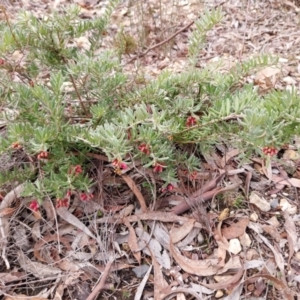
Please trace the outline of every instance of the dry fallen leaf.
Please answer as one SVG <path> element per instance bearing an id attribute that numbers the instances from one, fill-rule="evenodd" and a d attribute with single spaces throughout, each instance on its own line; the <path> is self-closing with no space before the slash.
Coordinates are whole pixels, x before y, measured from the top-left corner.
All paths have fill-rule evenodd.
<path id="1" fill-rule="evenodd" d="M 124 223 L 126 227 L 127 227 L 129 231 L 128 244 L 131 251 L 134 257 L 135 257 L 139 264 L 140 266 L 141 260 L 141 251 L 139 250 L 139 246 L 138 246 L 136 234 L 134 229 L 131 225 L 127 220 L 124 220 Z"/>
<path id="2" fill-rule="evenodd" d="M 172 241 L 173 243 L 177 243 L 183 239 L 193 228 L 195 221 L 194 219 L 190 219 L 190 220 L 186 222 L 181 226 L 172 231 Z"/>
<path id="3" fill-rule="evenodd" d="M 256 232 L 258 237 L 270 248 L 273 253 L 274 257 L 278 267 L 282 274 L 282 278 L 285 284 L 285 281 L 286 283 L 284 268 L 284 260 L 282 254 L 277 251 L 276 250 L 271 244 L 268 240 L 267 238 L 266 238 L 261 234 L 262 230 L 261 225 L 257 223 L 254 223 L 250 222 L 248 226 L 248 227 Z"/>
<path id="4" fill-rule="evenodd" d="M 27 272 L 38 278 L 43 278 L 54 277 L 63 272 L 58 268 L 54 267 L 50 265 L 44 264 L 38 262 L 34 262 L 29 259 L 25 255 L 22 251 L 18 251 L 18 261 L 21 267 Z"/>
<path id="5" fill-rule="evenodd" d="M 289 254 L 288 263 L 290 263 L 290 261 L 294 254 L 295 251 L 296 253 L 299 249 L 298 236 L 295 224 L 292 218 L 289 214 L 289 213 L 285 211 L 284 214 L 285 222 L 284 226 L 286 230 L 288 242 L 289 250 Z"/>
<path id="6" fill-rule="evenodd" d="M 215 258 L 203 260 L 192 260 L 187 258 L 180 254 L 180 251 L 174 246 L 172 238 L 173 234 L 171 231 L 170 236 L 170 251 L 173 257 L 180 267 L 186 272 L 200 276 L 208 276 L 216 274 L 219 269 L 220 269 L 219 260 L 218 258 Z"/>
<path id="7" fill-rule="evenodd" d="M 96 239 L 95 235 L 76 217 L 72 214 L 69 211 L 66 207 L 60 207 L 56 209 L 58 215 L 63 219 L 69 223 L 73 225 L 84 232 L 88 235 L 94 239 Z"/>
<path id="8" fill-rule="evenodd" d="M 138 241 L 138 245 L 143 253 L 144 253 L 149 256 L 154 255 L 157 262 L 163 267 L 167 269 L 171 268 L 170 267 L 170 259 L 168 255 L 167 256 L 167 252 L 163 251 L 161 244 L 155 239 L 150 236 L 147 232 L 140 228 L 136 228 L 135 231 L 138 237 L 139 237 Z"/>
<path id="9" fill-rule="evenodd" d="M 246 279 L 245 282 L 248 281 L 253 282 L 253 279 L 260 278 L 265 278 L 269 280 L 273 283 L 275 287 L 282 295 L 282 299 L 287 300 L 294 300 L 294 292 L 288 288 L 286 284 L 282 281 L 273 276 L 266 274 L 261 274 L 252 276 L 251 277 Z"/>
<path id="10" fill-rule="evenodd" d="M 210 289 L 221 289 L 228 288 L 230 285 L 235 283 L 239 281 L 243 275 L 244 273 L 244 269 L 243 267 L 238 270 L 238 271 L 235 275 L 231 276 L 231 278 L 225 281 L 224 281 L 217 283 L 211 284 L 199 283 Z"/>
<path id="11" fill-rule="evenodd" d="M 263 224 L 262 226 L 261 224 L 261 228 L 268 234 L 273 238 L 274 238 L 278 244 L 281 239 L 281 237 L 279 233 L 275 227 L 270 225 Z"/>
<path id="12" fill-rule="evenodd" d="M 38 241 L 35 245 L 34 248 L 34 255 L 36 259 L 42 262 L 46 262 L 50 263 L 50 261 L 45 260 L 40 254 L 40 250 L 42 249 L 44 244 L 54 241 L 55 242 L 59 242 L 63 244 L 66 248 L 66 250 L 71 251 L 70 243 L 69 243 L 68 239 L 65 238 L 61 236 L 57 236 L 55 233 L 54 235 L 50 235 L 46 236 Z"/>
<path id="13" fill-rule="evenodd" d="M 231 223 L 229 227 L 225 227 L 221 229 L 222 234 L 225 238 L 229 240 L 240 236 L 244 234 L 247 227 L 249 223 L 249 219 L 247 218 L 239 218 L 235 224 L 235 222 Z"/>
<path id="14" fill-rule="evenodd" d="M 24 279 L 25 273 L 23 272 L 11 272 L 9 273 L 0 273 L 0 282 L 3 283 L 7 283 L 13 281 L 19 280 L 23 277 Z"/>
<path id="15" fill-rule="evenodd" d="M 31 297 L 31 296 L 29 297 L 25 295 L 21 294 L 18 295 L 10 296 L 5 297 L 4 300 L 46 300 L 49 298 L 39 297 L 33 297 L 35 296 Z"/>
<path id="16" fill-rule="evenodd" d="M 250 193 L 249 202 L 253 204 L 258 207 L 261 211 L 266 212 L 268 212 L 271 208 L 270 203 L 266 201 L 263 197 L 258 196 L 255 192 Z"/>

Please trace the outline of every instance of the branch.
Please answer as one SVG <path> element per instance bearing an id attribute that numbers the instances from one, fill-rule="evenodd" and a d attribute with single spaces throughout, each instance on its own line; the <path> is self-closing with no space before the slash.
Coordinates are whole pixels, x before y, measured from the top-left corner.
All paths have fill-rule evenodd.
<path id="1" fill-rule="evenodd" d="M 134 57 L 125 64 L 128 64 L 132 62 L 138 58 L 140 58 L 144 56 L 150 51 L 163 45 L 167 43 L 180 33 L 187 29 L 194 24 L 194 20 L 187 24 L 187 25 L 175 32 L 175 33 L 165 40 L 148 48 L 147 50 L 140 54 Z"/>
<path id="2" fill-rule="evenodd" d="M 109 272 L 113 262 L 113 260 L 110 260 L 107 264 L 103 273 L 102 274 L 100 282 L 98 284 L 94 289 L 91 294 L 90 294 L 86 300 L 94 300 L 99 292 L 104 288 L 105 284 L 105 282 L 109 274 Z"/>

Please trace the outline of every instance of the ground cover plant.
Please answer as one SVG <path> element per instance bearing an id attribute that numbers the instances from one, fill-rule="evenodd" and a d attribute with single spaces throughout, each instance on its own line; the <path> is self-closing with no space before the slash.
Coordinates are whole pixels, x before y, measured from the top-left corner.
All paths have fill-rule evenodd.
<path id="1" fill-rule="evenodd" d="M 62 12 L 53 12 L 39 18 L 27 11 L 21 12 L 14 20 L 10 19 L 5 7 L 1 7 L 4 18 L 1 23 L 0 52 L 0 90 L 2 134 L 0 138 L 1 166 L 0 182 L 2 191 L 1 216 L 1 237 L 3 274 L 9 274 L 6 269 L 23 270 L 20 274 L 6 281 L 20 281 L 28 277 L 41 279 L 34 289 L 29 290 L 26 284 L 20 284 L 15 294 L 37 295 L 36 291 L 42 293 L 43 283 L 53 284 L 53 276 L 59 274 L 62 278 L 42 298 L 53 297 L 55 291 L 67 299 L 74 297 L 74 291 L 66 291 L 66 286 L 87 281 L 94 284 L 99 272 L 103 275 L 97 288 L 87 291 L 80 299 L 94 299 L 100 290 L 107 290 L 113 294 L 116 287 L 109 273 L 137 265 L 148 266 L 143 275 L 145 279 L 133 293 L 141 296 L 151 271 L 146 256 L 151 257 L 154 275 L 151 295 L 156 299 L 170 299 L 180 293 L 188 293 L 201 300 L 201 293 L 208 295 L 227 289 L 227 299 L 243 292 L 244 285 L 241 280 L 249 269 L 247 280 L 257 286 L 262 282 L 260 294 L 267 289 L 267 281 L 284 299 L 292 299 L 297 286 L 288 286 L 283 258 L 262 234 L 262 230 L 269 235 L 275 234 L 269 225 L 260 226 L 254 221 L 258 213 L 268 214 L 286 225 L 289 264 L 298 247 L 295 225 L 290 213 L 295 207 L 286 202 L 271 204 L 258 194 L 250 191 L 250 180 L 257 175 L 255 169 L 268 179 L 264 186 L 274 181 L 275 194 L 287 186 L 300 187 L 297 177 L 297 137 L 299 130 L 299 94 L 297 89 L 274 89 L 269 78 L 278 72 L 279 59 L 273 54 L 253 55 L 234 64 L 225 72 L 223 60 L 213 61 L 199 68 L 198 61 L 200 53 L 206 46 L 206 34 L 224 18 L 221 6 L 203 10 L 199 18 L 185 26 L 185 30 L 193 26 L 189 33 L 185 67 L 179 73 L 164 71 L 151 80 L 144 74 L 131 74 L 126 71 L 127 64 L 141 58 L 158 45 L 140 45 L 122 27 L 116 32 L 114 45 L 110 47 L 103 46 L 112 15 L 120 1 L 110 0 L 100 18 L 79 19 L 81 7 L 73 4 Z M 250 248 L 248 228 L 270 249 L 273 257 L 273 271 L 266 270 L 256 255 L 247 265 L 239 254 L 238 247 Z M 178 280 L 177 289 L 171 290 L 171 270 L 174 274 L 171 258 L 179 265 L 183 273 L 201 278 L 201 284 L 195 285 L 195 277 L 188 286 Z M 12 214 L 23 216 L 18 221 L 28 225 L 22 228 L 22 232 L 35 227 L 34 242 L 27 238 L 15 248 L 10 245 L 19 238 L 12 225 Z M 126 255 L 115 245 L 122 244 L 122 233 L 127 236 L 128 250 Z M 158 222 L 180 223 L 177 232 L 169 227 L 164 227 Z M 210 277 L 217 274 L 233 276 L 216 283 Z M 268 73 L 252 82 L 249 77 L 261 70 Z M 282 165 L 277 159 L 294 155 L 292 162 Z M 66 283 L 66 275 L 75 272 L 72 283 Z M 6 297 L 13 296 L 10 286 L 2 292 Z M 195 253 L 186 251 L 188 243 L 193 243 Z M 141 220 L 150 230 L 149 235 L 141 224 Z M 159 46 L 166 44 L 172 39 L 167 37 Z M 83 257 L 94 263 L 82 264 Z M 212 209 L 220 212 L 213 218 Z M 67 224 L 71 224 L 73 232 L 67 230 Z M 160 238 L 158 232 L 165 234 L 166 239 Z M 23 263 L 31 257 L 35 262 Z M 193 255 L 197 256 L 197 263 L 193 263 Z M 18 264 L 13 263 L 14 257 L 18 257 Z M 209 251 L 212 245 L 218 252 Z M 80 234 L 81 241 L 73 239 Z M 241 187 L 241 177 L 246 187 Z M 184 30 L 177 30 L 174 37 Z M 179 216 L 190 211 L 191 215 Z M 163 273 L 160 266 L 168 270 Z M 225 185 L 226 179 L 232 182 Z"/>

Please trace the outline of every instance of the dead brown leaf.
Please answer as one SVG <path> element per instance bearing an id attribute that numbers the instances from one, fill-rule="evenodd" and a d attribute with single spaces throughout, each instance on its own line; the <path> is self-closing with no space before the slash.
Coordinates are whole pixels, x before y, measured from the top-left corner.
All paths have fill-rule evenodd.
<path id="1" fill-rule="evenodd" d="M 270 248 L 274 256 L 276 263 L 278 267 L 281 272 L 284 283 L 286 282 L 284 268 L 284 260 L 282 254 L 275 249 L 268 240 L 268 239 L 261 234 L 262 230 L 261 225 L 257 223 L 250 222 L 248 226 L 248 227 L 256 232 L 258 237 Z"/>
<path id="2" fill-rule="evenodd" d="M 141 263 L 141 251 L 139 250 L 139 246 L 138 246 L 136 234 L 134 229 L 128 221 L 129 220 L 124 219 L 124 223 L 126 227 L 127 227 L 129 231 L 128 244 L 133 255 L 135 257 L 139 264 Z"/>
<path id="3" fill-rule="evenodd" d="M 190 219 L 181 226 L 177 228 L 175 229 L 177 230 L 171 230 L 173 231 L 172 236 L 172 240 L 175 244 L 182 240 L 189 232 L 193 229 L 195 221 L 194 219 Z"/>
<path id="4" fill-rule="evenodd" d="M 34 297 L 29 297 L 25 295 L 21 294 L 18 295 L 10 296 L 5 297 L 4 300 L 47 300 L 48 298 L 41 297 L 37 297 L 33 296 Z"/>
<path id="5" fill-rule="evenodd" d="M 6 283 L 18 280 L 26 275 L 24 272 L 12 272 L 8 273 L 0 273 L 0 282 L 5 283 Z"/>
<path id="6" fill-rule="evenodd" d="M 141 192 L 138 188 L 135 183 L 128 175 L 124 174 L 123 173 L 122 177 L 132 191 L 134 193 L 138 200 L 141 207 L 143 213 L 144 211 L 144 214 L 147 210 L 147 206 L 144 198 Z"/>
<path id="7" fill-rule="evenodd" d="M 294 178 L 289 178 L 287 179 L 282 176 L 278 175 L 272 174 L 272 181 L 276 182 L 274 183 L 279 183 L 283 185 L 297 187 L 295 188 L 300 188 L 300 179 Z"/>
<path id="8" fill-rule="evenodd" d="M 96 239 L 95 235 L 76 217 L 72 214 L 70 212 L 66 207 L 60 207 L 56 209 L 58 215 L 63 219 L 69 223 L 73 225 L 84 232 L 88 235 L 94 239 Z"/>
<path id="9" fill-rule="evenodd" d="M 240 149 L 233 149 L 228 152 L 224 156 L 221 161 L 221 167 L 224 168 L 225 168 L 226 165 L 229 160 L 234 157 L 238 155 L 239 155 L 240 151 Z"/>
<path id="10" fill-rule="evenodd" d="M 289 252 L 288 264 L 293 256 L 295 251 L 297 252 L 299 250 L 299 246 L 297 242 L 298 240 L 298 236 L 295 224 L 292 218 L 287 211 L 284 211 L 285 224 L 284 225 L 286 230 L 288 242 Z"/>
<path id="11" fill-rule="evenodd" d="M 172 239 L 173 233 L 172 231 L 170 234 L 170 251 L 173 256 L 173 257 L 180 267 L 185 271 L 191 274 L 194 274 L 200 276 L 208 276 L 216 274 L 217 272 L 220 268 L 219 263 L 219 259 L 217 258 L 208 259 L 204 260 L 192 260 L 180 254 L 180 251 L 175 247 Z"/>
<path id="12" fill-rule="evenodd" d="M 282 299 L 289 300 L 294 300 L 294 292 L 288 288 L 286 284 L 282 281 L 273 276 L 272 276 L 268 274 L 258 274 L 260 275 L 256 275 L 252 276 L 244 281 L 245 282 L 249 282 L 247 281 L 253 282 L 254 279 L 259 278 L 264 278 L 270 280 L 274 285 L 277 290 L 281 293 L 283 297 Z"/>
<path id="13" fill-rule="evenodd" d="M 42 249 L 44 244 L 51 242 L 59 242 L 63 244 L 69 252 L 70 250 L 71 252 L 71 247 L 69 241 L 65 238 L 56 234 L 52 235 L 50 235 L 46 236 L 38 241 L 34 246 L 34 255 L 36 259 L 42 262 L 45 262 L 50 263 L 50 261 L 45 260 L 40 254 L 40 250 Z"/>
<path id="14" fill-rule="evenodd" d="M 244 234 L 247 227 L 249 223 L 249 218 L 241 218 L 235 223 L 231 223 L 229 227 L 225 227 L 221 229 L 221 232 L 222 234 L 227 240 L 235 238 L 240 236 Z"/>
<path id="15" fill-rule="evenodd" d="M 277 243 L 279 243 L 281 239 L 281 237 L 279 233 L 275 227 L 270 225 L 263 224 L 262 226 L 261 224 L 262 229 L 273 238 L 274 238 Z"/>
<path id="16" fill-rule="evenodd" d="M 199 283 L 204 286 L 211 289 L 223 289 L 228 287 L 231 285 L 236 283 L 240 280 L 244 273 L 244 270 L 242 266 L 235 275 L 234 275 L 229 279 L 228 280 L 217 283 L 211 284 L 207 284 L 200 282 Z"/>

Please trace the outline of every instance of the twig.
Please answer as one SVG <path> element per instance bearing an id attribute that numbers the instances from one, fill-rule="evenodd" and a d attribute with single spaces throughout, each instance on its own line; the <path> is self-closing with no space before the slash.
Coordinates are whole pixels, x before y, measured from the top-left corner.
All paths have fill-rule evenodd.
<path id="1" fill-rule="evenodd" d="M 125 64 L 128 64 L 132 62 L 138 58 L 140 58 L 144 56 L 150 51 L 163 45 L 167 43 L 180 33 L 187 29 L 194 24 L 194 21 L 192 21 L 185 26 L 177 31 L 172 35 L 163 41 L 152 46 L 147 49 L 147 50 L 140 54 L 134 57 Z"/>
<path id="2" fill-rule="evenodd" d="M 102 274 L 101 279 L 90 295 L 88 297 L 86 300 L 94 300 L 99 292 L 104 288 L 105 284 L 105 282 L 109 274 L 113 261 L 114 260 L 110 260 L 107 264 L 105 268 L 103 273 Z"/>
<path id="3" fill-rule="evenodd" d="M 0 231 L 2 238 L 4 241 L 2 244 L 1 242 L 2 246 L 2 252 L 1 256 L 4 262 L 5 262 L 6 268 L 8 270 L 10 269 L 10 265 L 8 260 L 6 256 L 6 252 L 7 238 L 6 233 L 5 235 L 4 225 L 2 221 L 4 220 L 2 219 L 4 218 L 0 217 Z"/>
<path id="4" fill-rule="evenodd" d="M 225 173 L 223 173 L 219 175 L 216 178 L 211 181 L 207 183 L 200 189 L 193 193 L 189 198 L 188 202 L 184 201 L 172 208 L 171 213 L 178 215 L 183 213 L 189 209 L 194 205 L 195 205 L 199 202 L 203 202 L 208 200 L 212 198 L 216 192 L 220 189 L 215 189 L 218 183 L 222 180 L 225 175 Z"/>
<path id="5" fill-rule="evenodd" d="M 0 5 L 0 9 L 3 11 L 5 18 L 6 22 L 8 25 L 13 38 L 16 44 L 20 47 L 20 45 L 17 39 L 13 30 L 12 25 L 7 14 L 6 9 L 3 5 Z"/>
<path id="6" fill-rule="evenodd" d="M 0 205 L 0 236 L 1 240 L 0 241 L 0 245 L 2 249 L 2 253 L 1 255 L 3 260 L 4 260 L 7 269 L 10 269 L 10 265 L 8 261 L 6 256 L 7 236 L 5 230 L 6 225 L 8 228 L 8 224 L 7 217 L 6 217 L 1 214 L 1 210 L 3 210 L 9 206 L 16 198 L 20 197 L 21 193 L 22 193 L 24 188 L 24 184 L 21 184 L 7 194 L 2 201 Z"/>
<path id="7" fill-rule="evenodd" d="M 191 22 L 187 24 L 187 25 L 175 32 L 175 33 L 165 40 L 161 42 L 150 47 L 142 53 L 138 55 L 137 55 L 127 62 L 126 64 L 128 64 L 132 62 L 138 58 L 140 58 L 144 56 L 150 51 L 161 46 L 165 44 L 171 40 L 176 36 L 193 25 L 195 22 L 196 21 L 191 21 Z M 215 9 L 223 5 L 226 1 L 223 1 L 218 4 L 214 5 L 215 6 L 211 7 Z"/>
<path id="8" fill-rule="evenodd" d="M 192 131 L 190 130 L 197 129 L 203 127 L 205 127 L 212 124 L 221 122 L 226 121 L 238 119 L 243 119 L 244 117 L 244 115 L 240 115 L 232 113 L 232 114 L 229 115 L 225 117 L 217 118 L 219 119 L 214 119 L 204 123 L 189 127 L 177 133 L 176 134 L 176 135 L 180 135 L 185 132 Z"/>
<path id="9" fill-rule="evenodd" d="M 138 188 L 135 183 L 128 175 L 124 174 L 123 173 L 122 177 L 129 187 L 133 192 L 137 198 L 141 207 L 143 213 L 145 213 L 147 210 L 147 206 L 144 198 L 142 194 Z"/>

